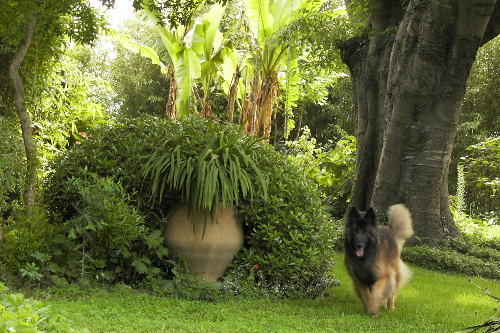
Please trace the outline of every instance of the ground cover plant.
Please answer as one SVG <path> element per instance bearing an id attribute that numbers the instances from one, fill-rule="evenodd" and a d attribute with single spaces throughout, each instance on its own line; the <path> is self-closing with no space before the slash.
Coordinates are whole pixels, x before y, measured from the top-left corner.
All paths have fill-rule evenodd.
<path id="1" fill-rule="evenodd" d="M 49 306 L 53 314 L 63 316 L 70 324 L 74 332 L 145 332 L 300 332 L 453 332 L 483 322 L 498 314 L 499 303 L 481 292 L 477 285 L 496 295 L 500 294 L 500 286 L 497 281 L 474 277 L 470 283 L 470 277 L 457 274 L 445 274 L 411 266 L 414 276 L 400 293 L 395 313 L 383 309 L 377 320 L 365 315 L 361 304 L 355 294 L 342 262 L 342 253 L 333 257 L 340 263 L 334 267 L 334 272 L 341 282 L 340 286 L 329 289 L 329 297 L 280 299 L 269 297 L 220 297 L 211 302 L 191 300 L 148 293 L 120 284 L 113 287 L 81 288 L 75 285 L 39 291 L 36 296 Z"/>

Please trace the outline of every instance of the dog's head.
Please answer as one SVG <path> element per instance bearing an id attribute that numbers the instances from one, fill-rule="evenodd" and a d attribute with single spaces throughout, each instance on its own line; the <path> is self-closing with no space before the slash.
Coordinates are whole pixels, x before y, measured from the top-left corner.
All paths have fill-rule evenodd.
<path id="1" fill-rule="evenodd" d="M 360 258 L 364 257 L 366 248 L 377 242 L 377 224 L 376 215 L 374 209 L 370 207 L 364 214 L 360 213 L 356 207 L 352 207 L 349 212 L 346 228 L 346 250 L 355 252 L 356 256 Z"/>

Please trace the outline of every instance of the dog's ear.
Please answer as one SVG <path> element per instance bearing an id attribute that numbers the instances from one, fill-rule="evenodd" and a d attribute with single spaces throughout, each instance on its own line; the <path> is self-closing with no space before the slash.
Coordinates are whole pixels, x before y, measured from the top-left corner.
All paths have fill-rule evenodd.
<path id="1" fill-rule="evenodd" d="M 369 223 L 373 225 L 377 225 L 377 221 L 375 212 L 373 208 L 371 206 L 366 212 L 364 216 L 364 217 Z"/>
<path id="2" fill-rule="evenodd" d="M 348 224 L 351 224 L 355 222 L 361 216 L 358 210 L 354 205 L 349 211 L 348 216 Z"/>
<path id="3" fill-rule="evenodd" d="M 353 208 L 352 206 L 349 212 L 349 219 L 354 218 L 359 218 L 360 216 L 360 214 L 358 210 L 354 205 Z"/>

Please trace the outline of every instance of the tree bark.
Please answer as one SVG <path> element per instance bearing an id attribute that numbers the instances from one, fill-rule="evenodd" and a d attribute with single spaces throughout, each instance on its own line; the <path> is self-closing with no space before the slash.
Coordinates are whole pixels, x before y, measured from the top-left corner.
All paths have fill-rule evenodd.
<path id="1" fill-rule="evenodd" d="M 28 214 L 35 203 L 35 189 L 37 177 L 37 167 L 38 161 L 37 159 L 36 148 L 32 134 L 30 118 L 25 106 L 25 93 L 23 83 L 19 73 L 19 68 L 24 59 L 31 44 L 32 37 L 35 30 L 37 19 L 37 12 L 31 11 L 24 39 L 20 46 L 18 51 L 9 67 L 9 75 L 13 83 L 15 91 L 15 103 L 20 122 L 25 148 L 27 160 L 26 181 L 24 195 L 25 204 Z"/>
<path id="2" fill-rule="evenodd" d="M 452 218 L 448 195 L 448 169 L 468 76 L 479 47 L 485 43 L 486 31 L 490 37 L 498 35 L 500 28 L 492 17 L 499 17 L 497 0 L 411 0 L 403 10 L 400 4 L 391 0 L 370 0 L 369 5 L 369 24 L 375 33 L 371 38 L 354 38 L 343 44 L 343 60 L 349 67 L 352 75 L 357 123 L 358 150 L 356 174 L 351 204 L 363 209 L 372 206 L 382 214 L 393 203 L 406 203 L 412 213 L 416 235 L 430 245 L 440 244 L 448 236 L 457 236 L 459 232 Z"/>

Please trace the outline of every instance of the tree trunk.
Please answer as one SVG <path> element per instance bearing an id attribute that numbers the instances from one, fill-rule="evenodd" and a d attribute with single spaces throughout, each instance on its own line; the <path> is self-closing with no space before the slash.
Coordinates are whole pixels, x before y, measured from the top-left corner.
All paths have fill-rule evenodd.
<path id="1" fill-rule="evenodd" d="M 25 106 L 25 93 L 23 83 L 19 73 L 19 68 L 24 59 L 31 44 L 31 40 L 35 30 L 37 18 L 36 12 L 33 11 L 26 30 L 24 39 L 20 46 L 18 51 L 9 67 L 9 74 L 14 86 L 15 92 L 15 102 L 17 111 L 19 118 L 24 142 L 27 161 L 26 180 L 24 196 L 25 205 L 28 215 L 35 202 L 35 189 L 37 177 L 37 159 L 36 148 L 32 134 L 30 118 Z"/>
<path id="2" fill-rule="evenodd" d="M 370 26 L 377 32 L 370 38 L 354 38 L 343 44 L 343 60 L 349 67 L 352 75 L 357 125 L 358 149 L 356 176 L 353 189 L 351 204 L 363 209 L 372 206 L 382 214 L 390 204 L 405 203 L 412 213 L 416 235 L 429 244 L 435 245 L 440 243 L 448 236 L 457 236 L 459 232 L 452 218 L 448 195 L 448 169 L 468 76 L 478 50 L 483 43 L 486 31 L 496 36 L 500 27 L 494 27 L 492 15 L 498 17 L 498 4 L 495 0 L 473 1 L 469 0 L 447 1 L 415 0 L 409 2 L 406 8 L 402 8 L 398 1 L 388 0 L 371 0 L 369 4 Z"/>

